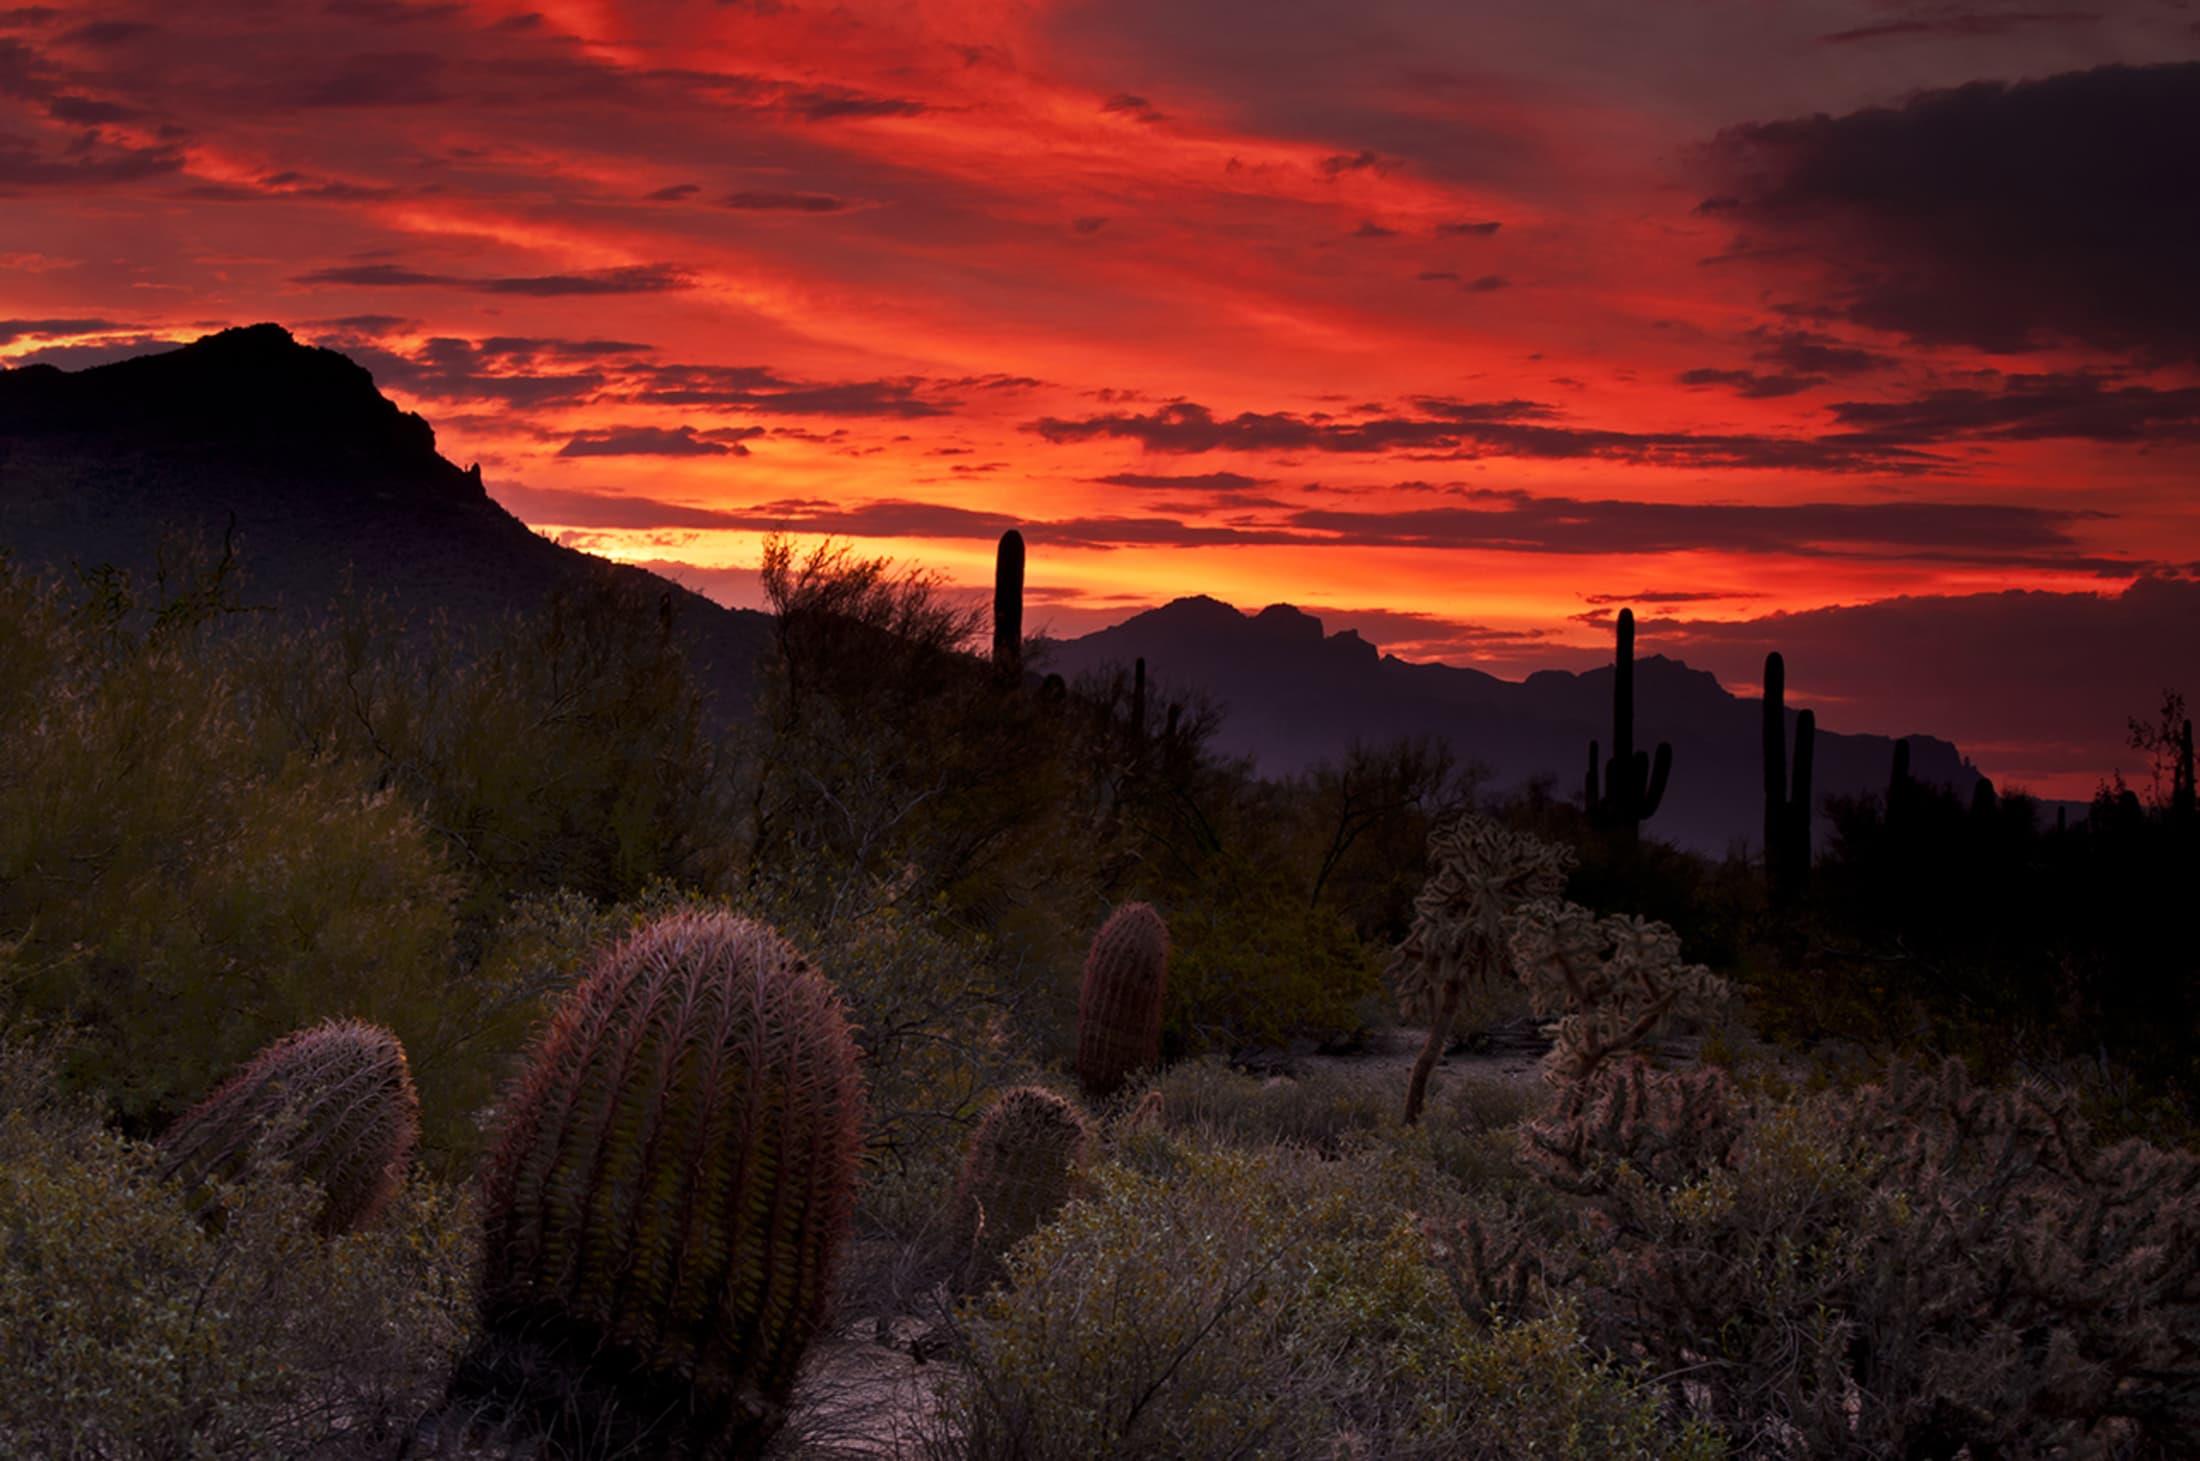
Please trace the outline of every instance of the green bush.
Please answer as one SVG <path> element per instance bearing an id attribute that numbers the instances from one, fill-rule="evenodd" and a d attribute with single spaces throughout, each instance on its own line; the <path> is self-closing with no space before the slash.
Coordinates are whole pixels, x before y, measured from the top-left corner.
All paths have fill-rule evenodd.
<path id="1" fill-rule="evenodd" d="M 1164 1022 L 1164 1047 L 1173 1053 L 1227 1052 L 1251 1046 L 1280 1044 L 1295 1036 L 1336 1037 L 1364 1028 L 1380 987 L 1379 961 L 1340 914 L 1326 906 L 1308 907 L 1305 896 L 1278 869 L 1260 866 L 1251 858 L 1232 858 L 1208 870 L 1187 897 L 1169 903 L 1172 952 Z"/>
<path id="2" fill-rule="evenodd" d="M 154 1150 L 101 1128 L 83 1109 L 56 1106 L 27 1081 L 10 1081 L 0 1123 L 0 1375 L 0 1455 L 104 1458 L 387 1456 L 416 1417 L 435 1401 L 470 1318 L 471 1222 L 449 1190 L 414 1184 L 376 1229 L 325 1241 L 315 1230 L 318 1191 L 269 1171 L 223 1188 L 223 1223 L 203 1226 L 175 1186 L 156 1180 Z"/>
<path id="3" fill-rule="evenodd" d="M 35 1017 L 70 1022 L 80 1033 L 68 1052 L 71 1080 L 108 1094 L 125 1121 L 147 1128 L 206 1090 L 220 1074 L 275 1036 L 325 1015 L 359 1015 L 392 1027 L 409 1041 L 430 1023 L 450 954 L 456 881 L 421 817 L 357 761 L 264 747 L 253 733 L 230 662 L 203 624 L 155 619 L 148 629 L 104 599 L 80 607 L 54 586 L 0 566 L 0 936 L 16 943 L 10 1000 Z"/>
<path id="4" fill-rule="evenodd" d="M 1455 1300 L 1412 1204 L 1431 1195 L 1401 1163 L 1377 1157 L 1331 1163 L 1293 1152 L 1214 1153 L 1146 1132 L 1136 1168 L 1114 1163 L 1097 1171 L 1091 1191 L 1011 1255 L 1012 1285 L 966 1307 L 959 1320 L 966 1373 L 947 1390 L 932 1454 L 970 1458 L 1169 1457 L 1661 1456 L 1716 1453 L 1667 1422 L 1653 1393 L 1624 1369 L 1598 1361 L 1557 1318 L 1535 1329 L 1484 1331 Z"/>

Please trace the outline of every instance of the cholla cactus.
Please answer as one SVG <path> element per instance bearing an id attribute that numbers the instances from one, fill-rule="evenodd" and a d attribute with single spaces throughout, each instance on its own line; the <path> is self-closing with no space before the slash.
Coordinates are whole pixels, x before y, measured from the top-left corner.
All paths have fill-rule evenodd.
<path id="1" fill-rule="evenodd" d="M 969 1145 L 954 1197 L 960 1244 L 971 1280 L 982 1283 L 997 1275 L 1006 1251 L 1050 1220 L 1069 1199 L 1088 1144 L 1087 1122 L 1075 1105 L 1043 1087 L 1020 1087 L 1003 1093 L 983 1117 Z"/>
<path id="2" fill-rule="evenodd" d="M 1404 1120 L 1416 1122 L 1424 1103 L 1428 1078 L 1451 1032 L 1467 987 L 1501 977 L 1509 966 L 1508 927 L 1515 909 L 1530 901 L 1557 897 L 1575 860 L 1572 850 L 1515 832 L 1486 817 L 1466 816 L 1436 828 L 1428 839 L 1429 876 L 1415 900 L 1413 925 L 1390 962 L 1389 973 L 1405 1018 L 1430 1025 L 1428 1038 L 1409 1084 Z"/>
<path id="3" fill-rule="evenodd" d="M 361 1020 L 333 1020 L 285 1036 L 264 1048 L 201 1103 L 178 1119 L 162 1138 L 163 1172 L 192 1190 L 243 1175 L 257 1154 L 272 1155 L 321 1188 L 325 1198 L 317 1219 L 321 1232 L 335 1234 L 356 1230 L 375 1219 L 398 1193 L 419 1134 L 418 1100 L 403 1047 L 392 1032 Z"/>
<path id="4" fill-rule="evenodd" d="M 1545 1064 L 1546 1077 L 1563 1086 L 1581 1087 L 1608 1059 L 1646 1043 L 1669 1018 L 1706 1018 L 1728 999 L 1728 986 L 1703 966 L 1683 963 L 1678 935 L 1665 924 L 1625 915 L 1601 916 L 1569 902 L 1549 898 L 1520 909 L 1511 927 L 1511 950 L 1537 1015 L 1560 1017 L 1558 1040 Z"/>
<path id="5" fill-rule="evenodd" d="M 1076 1070 L 1086 1094 L 1097 1101 L 1113 1095 L 1130 1075 L 1158 1064 L 1169 947 L 1168 929 L 1158 913 L 1147 903 L 1131 902 L 1116 909 L 1095 936 L 1084 967 L 1080 992 Z"/>
<path id="6" fill-rule="evenodd" d="M 823 1319 L 852 1206 L 864 1095 L 856 1048 L 838 997 L 823 977 L 766 925 L 732 915 L 695 913 L 663 918 L 610 950 L 567 1000 L 504 1110 L 501 1138 L 484 1182 L 483 1344 L 455 1389 L 549 1432 L 554 1448 L 590 1450 L 616 1435 L 628 1454 L 716 1458 L 756 1456 L 781 1425 L 803 1351 Z"/>

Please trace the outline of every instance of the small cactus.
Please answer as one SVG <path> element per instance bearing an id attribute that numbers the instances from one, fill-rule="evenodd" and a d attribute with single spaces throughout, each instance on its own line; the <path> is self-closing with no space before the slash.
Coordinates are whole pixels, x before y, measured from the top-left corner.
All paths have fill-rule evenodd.
<path id="1" fill-rule="evenodd" d="M 419 1135 L 418 1100 L 403 1046 L 389 1030 L 358 1020 L 334 1020 L 290 1034 L 265 1047 L 201 1103 L 178 1119 L 161 1138 L 162 1172 L 195 1192 L 209 1182 L 241 1176 L 263 1149 L 321 1188 L 325 1198 L 317 1219 L 321 1231 L 332 1236 L 370 1224 L 397 1194 Z"/>
<path id="2" fill-rule="evenodd" d="M 781 1425 L 803 1350 L 825 1317 L 837 1256 L 850 1218 L 864 1097 L 855 1047 L 838 997 L 823 977 L 766 925 L 720 912 L 665 917 L 609 950 L 565 1003 L 504 1110 L 501 1136 L 485 1180 L 482 1316 L 487 1338 L 457 1387 L 486 1397 L 581 1445 L 615 1434 L 637 1454 L 718 1458 L 756 1456 Z"/>
<path id="3" fill-rule="evenodd" d="M 1095 1100 L 1113 1095 L 1130 1075 L 1158 1064 L 1169 942 L 1166 924 L 1150 905 L 1135 901 L 1118 907 L 1095 936 L 1084 965 L 1079 1004 L 1076 1070 L 1084 1090 Z"/>
<path id="4" fill-rule="evenodd" d="M 959 1243 L 972 1277 L 981 1283 L 997 1275 L 1008 1250 L 1050 1220 L 1069 1199 L 1089 1140 L 1086 1119 L 1071 1102 L 1041 1087 L 1027 1086 L 1004 1092 L 986 1112 L 968 1146 L 953 1200 Z"/>

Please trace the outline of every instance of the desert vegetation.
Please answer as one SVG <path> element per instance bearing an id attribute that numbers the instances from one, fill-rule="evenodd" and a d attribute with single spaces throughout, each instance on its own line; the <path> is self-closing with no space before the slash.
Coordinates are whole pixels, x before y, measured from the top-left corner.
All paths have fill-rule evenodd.
<path id="1" fill-rule="evenodd" d="M 408 621 L 396 606 L 352 599 L 308 618 L 255 610 L 224 555 L 186 554 L 154 581 L 0 568 L 0 1402 L 0 1453 L 30 1457 L 1369 1457 L 2174 1457 L 2200 1432 L 2200 1171 L 2190 890 L 2200 866 L 2190 727 L 2176 701 L 2133 733 L 2163 760 L 2159 787 L 2105 787 L 2089 818 L 2049 823 L 2019 794 L 1957 799 L 1892 767 L 1886 796 L 1830 807 L 1832 838 L 1813 848 L 1810 712 L 1792 729 L 1767 675 L 1765 860 L 1692 858 L 1655 838 L 1672 753 L 1637 749 L 1630 675 L 1616 677 L 1612 756 L 1593 745 L 1578 803 L 1543 786 L 1492 796 L 1460 747 L 1400 742 L 1278 781 L 1212 750 L 1217 711 L 1143 662 L 1067 684 L 1021 627 L 1025 544 L 1010 534 L 990 615 L 917 570 L 775 540 L 762 565 L 774 619 L 754 707 L 712 703 L 658 601 L 614 580 L 485 629 Z"/>

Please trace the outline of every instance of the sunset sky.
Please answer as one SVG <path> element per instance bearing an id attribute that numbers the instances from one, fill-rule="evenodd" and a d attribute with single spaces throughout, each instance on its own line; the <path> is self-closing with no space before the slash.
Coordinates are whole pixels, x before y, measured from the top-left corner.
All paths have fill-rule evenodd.
<path id="1" fill-rule="evenodd" d="M 1475 664 L 1509 676 L 1609 657 L 1609 614 L 1634 604 L 1643 642 L 1751 690 L 1765 648 L 1786 650 L 1792 691 L 1834 728 L 1948 734 L 1995 776 L 2078 797 L 2119 764 L 2124 722 L 2173 684 L 2200 695 L 2200 8 L 2172 0 L 2068 8 L 1859 0 L 1025 0 L 532 0 L 243 0 L 8 7 L 0 0 L 0 360 L 87 364 L 263 319 L 353 355 L 523 520 L 580 548 L 659 567 L 731 603 L 751 603 L 762 532 L 831 533 L 979 584 L 1004 526 L 1027 532 L 1035 624 L 1074 635 L 1181 594 L 1302 605 L 1405 656 Z"/>

